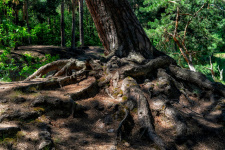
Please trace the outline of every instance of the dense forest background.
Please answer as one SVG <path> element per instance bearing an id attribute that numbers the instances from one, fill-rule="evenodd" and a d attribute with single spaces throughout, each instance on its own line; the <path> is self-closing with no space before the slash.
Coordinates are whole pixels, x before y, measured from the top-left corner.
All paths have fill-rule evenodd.
<path id="1" fill-rule="evenodd" d="M 225 0 L 198 0 L 194 1 L 190 0 L 175 1 L 163 0 L 129 0 L 132 8 L 153 44 L 157 49 L 164 52 L 177 60 L 178 64 L 182 67 L 188 68 L 187 60 L 192 63 L 196 70 L 203 73 L 212 80 L 224 83 L 223 74 L 224 65 L 223 65 L 225 57 L 223 53 L 225 48 Z M 75 51 L 74 47 L 87 46 L 93 45 L 96 46 L 101 46 L 95 26 L 84 0 L 83 5 L 83 9 L 79 9 L 79 5 L 82 6 L 81 1 L 71 0 L 0 0 L 0 49 L 2 49 L 0 57 L 0 75 L 1 81 L 11 81 L 9 76 L 11 70 L 17 70 L 18 66 L 13 58 L 9 57 L 11 50 L 24 45 L 53 45 L 57 46 L 70 47 Z M 46 56 L 45 62 L 38 64 L 29 63 L 20 67 L 19 74 L 25 76 L 34 72 L 39 67 L 60 57 L 55 56 Z M 25 54 L 26 59 L 32 59 L 30 54 Z M 187 56 L 186 60 L 184 56 Z"/>

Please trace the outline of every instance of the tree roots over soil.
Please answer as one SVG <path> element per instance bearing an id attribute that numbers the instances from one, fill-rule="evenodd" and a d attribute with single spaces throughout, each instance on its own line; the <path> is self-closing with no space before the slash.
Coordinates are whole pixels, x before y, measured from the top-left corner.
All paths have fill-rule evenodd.
<path id="1" fill-rule="evenodd" d="M 73 100 L 85 99 L 94 95 L 103 90 L 111 98 L 119 102 L 114 108 L 114 112 L 123 112 L 122 118 L 117 126 L 116 137 L 118 144 L 124 139 L 132 142 L 137 137 L 141 140 L 147 139 L 154 143 L 156 147 L 163 150 L 168 149 L 179 149 L 183 143 L 183 149 L 190 149 L 190 141 L 193 138 L 199 143 L 204 142 L 193 136 L 197 135 L 197 130 L 202 131 L 202 136 L 204 136 L 204 131 L 217 131 L 224 135 L 222 124 L 224 120 L 224 105 L 217 109 L 218 105 L 224 102 L 225 92 L 225 88 L 223 85 L 209 81 L 203 74 L 180 68 L 173 59 L 167 56 L 159 56 L 154 59 L 148 60 L 139 64 L 127 58 L 121 58 L 114 56 L 106 63 L 94 60 L 90 60 L 83 62 L 73 59 L 56 61 L 46 65 L 37 70 L 34 74 L 27 78 L 25 81 L 36 80 L 35 78 L 48 74 L 48 76 L 41 82 L 24 87 L 16 87 L 25 91 L 34 87 L 39 90 L 50 88 L 58 88 L 70 84 L 79 84 L 79 82 L 89 76 L 95 76 L 96 82 L 90 85 L 90 89 L 100 89 L 89 95 L 88 94 L 90 90 L 87 88 L 80 91 L 78 93 L 69 95 Z M 216 149 L 224 149 L 223 139 L 218 135 Z"/>

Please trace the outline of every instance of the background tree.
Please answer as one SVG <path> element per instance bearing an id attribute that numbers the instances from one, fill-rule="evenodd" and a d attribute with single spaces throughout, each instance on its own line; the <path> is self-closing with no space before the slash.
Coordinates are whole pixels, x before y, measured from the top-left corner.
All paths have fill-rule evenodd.
<path id="1" fill-rule="evenodd" d="M 72 37 L 71 48 L 74 49 L 75 49 L 75 35 L 76 21 L 75 22 L 76 14 L 75 15 L 76 8 L 77 0 L 72 0 Z"/>
<path id="2" fill-rule="evenodd" d="M 65 29 L 64 14 L 64 0 L 62 0 L 61 3 L 61 46 L 64 47 L 65 47 Z"/>
<path id="3" fill-rule="evenodd" d="M 84 45 L 84 34 L 83 19 L 83 0 L 79 0 L 79 26 L 80 38 L 80 42 L 82 48 Z"/>

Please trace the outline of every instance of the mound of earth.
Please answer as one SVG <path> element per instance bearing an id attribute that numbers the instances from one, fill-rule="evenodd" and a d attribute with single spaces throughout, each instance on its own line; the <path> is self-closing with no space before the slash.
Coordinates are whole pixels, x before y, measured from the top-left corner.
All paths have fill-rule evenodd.
<path id="1" fill-rule="evenodd" d="M 33 149 L 53 149 L 64 150 L 77 149 L 81 150 L 94 149 L 103 150 L 130 149 L 128 150 L 139 149 L 153 150 L 162 149 L 173 149 L 183 150 L 187 149 L 200 150 L 204 149 L 215 150 L 221 150 L 225 148 L 224 135 L 225 137 L 225 105 L 224 90 L 223 86 L 217 83 L 212 83 L 202 76 L 196 73 L 185 70 L 171 64 L 168 57 L 158 57 L 143 65 L 137 65 L 122 58 L 113 57 L 105 64 L 97 60 L 90 61 L 91 65 L 91 70 L 85 62 L 90 57 L 94 59 L 100 59 L 103 57 L 97 54 L 98 49 L 88 49 L 86 52 L 87 56 L 83 54 L 76 57 L 76 59 L 70 59 L 67 63 L 60 67 L 55 67 L 57 72 L 46 78 L 36 78 L 36 76 L 46 71 L 45 67 L 41 68 L 37 73 L 30 76 L 25 81 L 6 83 L 0 83 L 0 149 L 28 150 Z M 168 60 L 168 68 L 164 67 L 159 63 L 161 59 Z M 150 76 L 144 78 L 140 76 L 147 74 Z M 188 78 L 180 72 L 189 74 Z M 177 72 L 178 76 L 173 75 L 173 71 Z M 191 84 L 192 79 L 193 81 L 200 84 Z M 203 85 L 198 79 L 205 81 Z M 153 68 L 153 73 L 148 67 Z M 76 70 L 79 65 L 83 66 Z M 74 71 L 68 74 L 70 70 Z M 55 75 L 61 73 L 61 75 Z"/>

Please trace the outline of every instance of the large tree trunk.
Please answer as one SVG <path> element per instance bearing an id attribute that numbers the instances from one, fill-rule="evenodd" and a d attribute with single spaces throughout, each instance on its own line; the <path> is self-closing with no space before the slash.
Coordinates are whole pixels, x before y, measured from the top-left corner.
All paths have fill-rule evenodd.
<path id="1" fill-rule="evenodd" d="M 127 56 L 140 62 L 144 59 L 149 59 L 153 58 L 153 52 L 154 48 L 150 42 L 145 32 L 141 26 L 139 22 L 127 0 L 85 0 L 92 16 L 101 40 L 105 49 L 105 54 L 107 55 L 114 52 L 116 56 L 123 57 L 127 57 Z"/>

